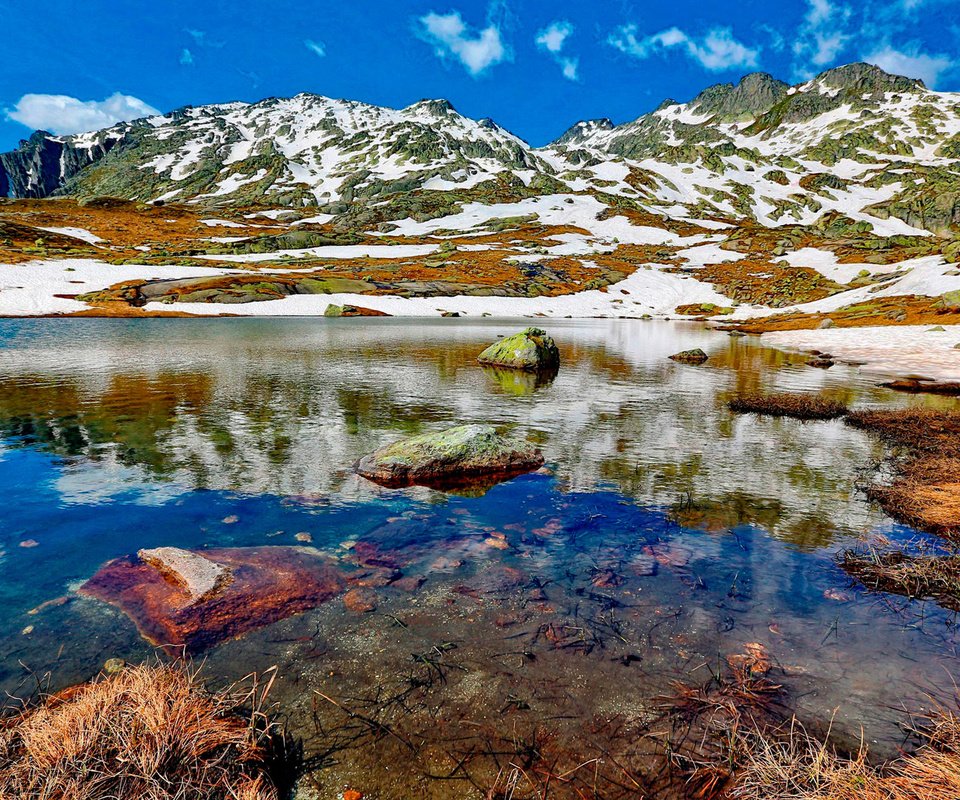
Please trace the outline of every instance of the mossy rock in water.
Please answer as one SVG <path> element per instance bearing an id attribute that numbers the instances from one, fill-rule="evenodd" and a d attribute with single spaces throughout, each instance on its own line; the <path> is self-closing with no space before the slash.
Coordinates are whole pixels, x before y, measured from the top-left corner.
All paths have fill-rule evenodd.
<path id="1" fill-rule="evenodd" d="M 324 312 L 324 317 L 348 317 L 371 316 L 391 316 L 385 312 L 373 309 L 350 305 L 344 305 L 328 304 Z"/>
<path id="2" fill-rule="evenodd" d="M 402 486 L 417 484 L 441 487 L 463 485 L 478 479 L 504 479 L 539 468 L 545 461 L 539 449 L 523 439 L 498 433 L 491 425 L 470 424 L 438 432 L 424 434 L 390 444 L 360 459 L 355 466 L 356 473 L 385 486 Z"/>
<path id="3" fill-rule="evenodd" d="M 700 348 L 684 351 L 669 356 L 670 359 L 681 363 L 692 364 L 702 364 L 708 360 L 707 354 Z"/>
<path id="4" fill-rule="evenodd" d="M 531 327 L 516 334 L 504 338 L 485 349 L 478 357 L 478 362 L 484 365 L 531 371 L 542 371 L 547 372 L 558 369 L 560 362 L 559 351 L 553 339 L 542 329 Z"/>

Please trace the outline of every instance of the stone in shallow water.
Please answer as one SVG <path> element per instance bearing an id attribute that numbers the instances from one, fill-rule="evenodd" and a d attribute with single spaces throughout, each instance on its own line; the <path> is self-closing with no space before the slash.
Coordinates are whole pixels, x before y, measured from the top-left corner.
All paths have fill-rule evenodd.
<path id="1" fill-rule="evenodd" d="M 478 358 L 479 364 L 530 371 L 550 371 L 558 369 L 560 362 L 559 351 L 553 339 L 542 329 L 531 327 L 516 334 L 504 338 L 485 349 Z"/>
<path id="2" fill-rule="evenodd" d="M 168 580 L 182 587 L 192 598 L 194 602 L 199 602 L 217 593 L 231 582 L 231 574 L 229 569 L 201 555 L 177 547 L 162 547 L 151 549 L 141 549 L 137 555 L 142 561 L 155 569 Z"/>
<path id="3" fill-rule="evenodd" d="M 473 424 L 421 435 L 390 444 L 360 459 L 354 467 L 360 475 L 386 486 L 402 486 L 417 484 L 436 486 L 453 485 L 479 478 L 507 478 L 539 468 L 545 462 L 542 453 L 533 445 L 517 437 L 499 434 L 493 426 Z"/>
<path id="4" fill-rule="evenodd" d="M 708 360 L 707 354 L 700 348 L 684 351 L 669 356 L 670 359 L 681 363 L 694 364 L 702 364 Z"/>
<path id="5" fill-rule="evenodd" d="M 173 655 L 193 654 L 256 629 L 313 608 L 341 593 L 345 585 L 344 576 L 329 558 L 301 547 L 251 547 L 215 549 L 203 552 L 202 556 L 230 570 L 232 580 L 217 593 L 198 602 L 184 586 L 170 580 L 154 567 L 137 557 L 127 556 L 110 561 L 79 589 L 82 594 L 102 600 L 119 608 L 131 618 L 144 638 Z"/>

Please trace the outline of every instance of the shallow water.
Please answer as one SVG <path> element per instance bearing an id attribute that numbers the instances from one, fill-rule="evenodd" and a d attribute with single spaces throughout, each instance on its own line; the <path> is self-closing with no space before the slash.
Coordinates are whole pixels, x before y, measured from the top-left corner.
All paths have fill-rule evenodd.
<path id="1" fill-rule="evenodd" d="M 953 402 L 895 395 L 849 368 L 811 369 L 800 358 L 688 323 L 628 321 L 550 321 L 564 364 L 552 383 L 482 370 L 473 359 L 484 345 L 529 323 L 522 321 L 302 320 L 0 320 L 0 488 L 6 501 L 0 524 L 0 687 L 21 696 L 45 680 L 54 688 L 90 678 L 110 656 L 139 661 L 156 653 L 121 611 L 72 592 L 107 560 L 155 546 L 207 547 L 299 544 L 297 532 L 350 571 L 364 566 L 357 554 L 374 552 L 413 582 L 376 587 L 376 612 L 357 615 L 337 600 L 206 651 L 204 672 L 219 684 L 277 664 L 280 677 L 272 695 L 302 743 L 311 773 L 305 784 L 326 798 L 351 785 L 375 798 L 482 797 L 498 776 L 550 762 L 556 774 L 590 763 L 567 779 L 606 797 L 630 796 L 647 762 L 643 743 L 673 682 L 702 683 L 751 641 L 767 647 L 788 708 L 815 729 L 831 722 L 839 739 L 866 737 L 882 755 L 901 743 L 902 707 L 949 695 L 957 671 L 955 619 L 934 605 L 863 593 L 834 564 L 833 555 L 865 534 L 909 539 L 917 533 L 889 521 L 857 492 L 857 482 L 884 454 L 877 441 L 838 422 L 812 423 L 730 415 L 725 403 L 737 390 L 822 390 L 858 406 Z M 474 495 L 379 488 L 351 474 L 358 457 L 397 437 L 463 422 L 489 422 L 514 428 L 541 444 L 548 467 Z M 700 346 L 712 357 L 700 368 L 675 364 L 667 355 Z"/>

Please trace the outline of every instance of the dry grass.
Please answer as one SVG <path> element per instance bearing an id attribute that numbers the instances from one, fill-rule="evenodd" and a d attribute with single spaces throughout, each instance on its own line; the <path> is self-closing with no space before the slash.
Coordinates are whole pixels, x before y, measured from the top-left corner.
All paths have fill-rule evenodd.
<path id="1" fill-rule="evenodd" d="M 268 774 L 274 732 L 260 710 L 270 683 L 263 691 L 255 685 L 243 695 L 235 691 L 213 694 L 205 692 L 196 675 L 185 666 L 137 666 L 51 696 L 0 723 L 0 797 L 29 800 L 276 800 L 278 793 Z M 255 710 L 242 715 L 239 707 L 250 704 Z"/>
<path id="2" fill-rule="evenodd" d="M 838 418 L 848 413 L 847 407 L 844 403 L 815 395 L 805 394 L 779 393 L 777 394 L 762 394 L 740 395 L 729 402 L 729 408 L 736 413 L 752 413 L 773 416 L 785 416 L 805 420 L 825 420 Z"/>
<path id="3" fill-rule="evenodd" d="M 941 411 L 922 409 L 852 412 L 847 417 L 848 424 L 875 434 L 894 449 L 894 466 L 896 477 L 889 485 L 875 485 L 868 488 L 868 496 L 880 504 L 891 517 L 926 531 L 947 536 L 960 534 L 960 412 Z"/>
<path id="4" fill-rule="evenodd" d="M 838 558 L 840 566 L 870 590 L 886 592 L 914 599 L 933 599 L 946 608 L 960 611 L 960 555 L 920 554 L 913 555 L 898 549 L 885 549 L 871 548 L 865 552 L 854 550 L 843 551 Z"/>
<path id="5" fill-rule="evenodd" d="M 740 769 L 730 796 L 739 800 L 944 800 L 960 798 L 960 719 L 953 713 L 941 709 L 922 733 L 925 743 L 917 752 L 880 767 L 873 767 L 868 761 L 865 745 L 851 756 L 841 756 L 830 746 L 810 735 L 794 722 L 783 737 L 758 736 Z"/>

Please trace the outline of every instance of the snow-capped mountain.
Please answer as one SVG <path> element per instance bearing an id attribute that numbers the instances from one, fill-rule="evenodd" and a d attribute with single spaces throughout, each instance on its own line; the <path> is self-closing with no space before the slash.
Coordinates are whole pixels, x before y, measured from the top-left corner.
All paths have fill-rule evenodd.
<path id="1" fill-rule="evenodd" d="M 405 218 L 426 219 L 448 213 L 452 203 L 570 191 L 618 197 L 617 203 L 670 217 L 732 221 L 747 218 L 768 226 L 817 223 L 832 211 L 884 235 L 930 232 L 950 237 L 960 229 L 960 95 L 930 91 L 919 81 L 892 75 L 862 63 L 827 71 L 804 85 L 791 86 L 763 73 L 748 75 L 736 85 L 714 85 L 686 104 L 666 101 L 656 111 L 619 126 L 605 119 L 579 122 L 546 148 L 533 148 L 490 120 L 471 121 L 443 100 L 422 101 L 400 111 L 306 94 L 290 98 L 189 108 L 91 133 L 59 138 L 39 131 L 13 152 L 0 155 L 0 196 L 108 195 L 148 201 L 316 206 L 352 225 Z"/>

